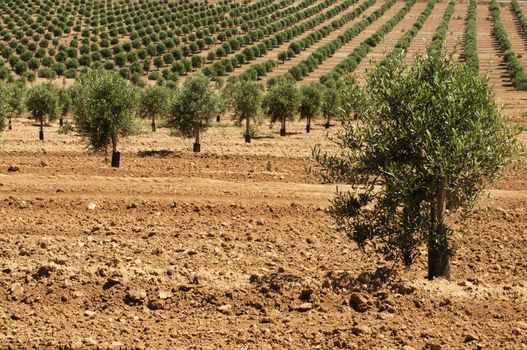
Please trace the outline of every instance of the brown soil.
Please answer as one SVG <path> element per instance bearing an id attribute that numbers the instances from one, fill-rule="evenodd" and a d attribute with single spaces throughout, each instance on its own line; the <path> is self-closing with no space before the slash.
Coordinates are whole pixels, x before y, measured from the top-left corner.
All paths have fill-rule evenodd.
<path id="1" fill-rule="evenodd" d="M 91 154 L 75 136 L 57 134 L 57 124 L 47 127 L 44 143 L 37 141 L 37 129 L 28 119 L 19 119 L 0 138 L 0 349 L 425 349 L 527 349 L 527 168 L 510 171 L 487 191 L 468 222 L 451 217 L 458 254 L 452 259 L 453 281 L 426 281 L 426 251 L 409 270 L 381 259 L 371 251 L 361 252 L 344 234 L 337 232 L 326 210 L 337 187 L 319 183 L 311 173 L 311 146 L 319 144 L 326 150 L 335 150 L 325 129 L 317 123 L 311 134 L 305 134 L 303 123 L 288 123 L 288 137 L 278 137 L 276 128 L 261 127 L 261 136 L 248 145 L 243 142 L 242 131 L 228 122 L 216 125 L 203 135 L 202 154 L 191 153 L 192 141 L 172 137 L 163 127 L 155 134 L 147 132 L 148 122 L 142 126 L 146 133 L 121 141 L 122 165 L 118 171 L 110 168 L 102 155 Z M 491 33 L 487 4 L 478 4 L 478 47 L 483 72 L 490 72 L 499 101 L 510 102 L 517 117 L 525 108 L 526 92 L 513 92 Z M 425 6 L 420 2 L 365 59 L 378 58 L 384 48 L 389 49 Z M 429 41 L 447 6 L 440 2 L 411 45 L 408 56 L 424 48 L 424 39 Z M 345 47 L 322 69 L 329 69 L 401 7 L 400 2 Z M 457 37 L 463 32 L 467 4 L 459 4 L 448 32 Z M 517 27 L 507 25 L 512 40 Z M 330 128 L 329 137 L 335 137 L 339 127 Z M 527 140 L 525 131 L 519 138 L 524 144 Z"/>
<path id="2" fill-rule="evenodd" d="M 0 267 L 0 348 L 37 349 L 317 349 L 520 349 L 527 346 L 527 265 L 524 260 L 527 237 L 527 171 L 511 175 L 494 185 L 472 218 L 462 226 L 453 219 L 459 251 L 453 261 L 454 282 L 426 281 L 425 253 L 409 271 L 396 265 L 396 274 L 390 271 L 392 265 L 370 252 L 362 253 L 342 234 L 337 232 L 325 211 L 336 186 L 319 184 L 307 171 L 312 164 L 308 157 L 311 145 L 321 143 L 325 149 L 332 149 L 324 129 L 318 124 L 312 134 L 304 135 L 302 123 L 290 124 L 290 132 L 298 133 L 282 139 L 272 129 L 250 145 L 244 145 L 238 127 L 213 127 L 204 135 L 203 155 L 191 154 L 188 142 L 169 136 L 163 127 L 156 133 L 132 137 L 121 144 L 122 168 L 112 171 L 99 155 L 89 154 L 74 136 L 56 134 L 56 125 L 46 128 L 46 142 L 37 142 L 37 129 L 27 120 L 16 120 L 13 131 L 3 132 L 0 150 Z M 11 164 L 20 168 L 15 172 L 6 171 Z"/>

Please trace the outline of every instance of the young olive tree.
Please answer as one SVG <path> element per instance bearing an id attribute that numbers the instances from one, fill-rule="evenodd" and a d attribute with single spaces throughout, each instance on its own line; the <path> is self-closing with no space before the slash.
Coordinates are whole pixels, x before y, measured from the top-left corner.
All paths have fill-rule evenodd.
<path id="1" fill-rule="evenodd" d="M 407 267 L 418 257 L 420 245 L 426 244 L 428 248 L 428 278 L 451 277 L 449 259 L 453 253 L 452 230 L 445 221 L 446 215 L 456 211 L 467 215 L 483 189 L 513 157 L 516 150 L 515 133 L 499 112 L 487 77 L 478 76 L 466 66 L 453 63 L 444 54 L 436 53 L 431 56 L 418 56 L 413 67 L 407 70 L 401 56 L 395 56 L 369 74 L 366 87 L 368 108 L 357 123 L 346 123 L 339 140 L 340 152 L 336 154 L 321 153 L 320 148 L 315 148 L 314 155 L 321 167 L 320 175 L 325 181 L 351 184 L 351 190 L 337 193 L 332 202 L 331 213 L 336 220 L 338 228 L 343 231 L 364 250 L 370 241 L 373 249 L 391 259 L 401 260 Z"/>
<path id="2" fill-rule="evenodd" d="M 336 83 L 339 96 L 339 116 L 343 122 L 359 117 L 366 105 L 365 100 L 365 94 L 362 88 L 357 82 L 355 77 L 349 73 L 344 75 L 340 76 Z"/>
<path id="3" fill-rule="evenodd" d="M 174 95 L 175 91 L 163 86 L 154 85 L 142 91 L 140 100 L 139 115 L 143 118 L 151 117 L 151 123 L 152 131 L 156 132 L 156 117 L 164 117 L 168 114 L 172 100 L 172 96 Z"/>
<path id="4" fill-rule="evenodd" d="M 134 117 L 137 110 L 139 99 L 139 93 L 138 89 L 121 78 L 116 71 L 96 70 L 88 73 L 77 80 L 72 89 L 73 116 L 77 131 L 81 137 L 87 140 L 92 150 L 107 152 L 110 145 L 112 149 L 112 158 L 111 163 L 112 167 L 120 167 L 120 154 L 117 150 L 118 140 L 133 133 L 135 129 Z"/>
<path id="5" fill-rule="evenodd" d="M 0 81 L 0 132 L 4 130 L 6 126 L 6 122 L 11 116 L 13 112 L 12 106 L 9 102 L 12 95 L 12 91 L 8 85 Z"/>
<path id="6" fill-rule="evenodd" d="M 64 124 L 64 119 L 71 111 L 72 106 L 72 102 L 71 93 L 69 89 L 63 88 L 59 88 L 58 91 L 61 107 L 61 113 L 59 121 L 59 125 L 61 128 Z"/>
<path id="7" fill-rule="evenodd" d="M 12 128 L 12 119 L 18 117 L 25 111 L 26 105 L 26 92 L 25 83 L 22 81 L 15 81 L 7 86 L 10 91 L 8 102 L 10 107 L 11 113 L 8 117 L 8 129 L 11 130 Z"/>
<path id="8" fill-rule="evenodd" d="M 321 112 L 322 100 L 323 94 L 322 96 L 323 87 L 318 83 L 310 83 L 309 85 L 305 85 L 300 88 L 300 93 L 301 97 L 299 109 L 300 118 L 306 120 L 306 133 L 310 133 L 311 129 L 311 124 L 312 120 L 318 117 Z"/>
<path id="9" fill-rule="evenodd" d="M 199 72 L 189 77 L 185 82 L 180 93 L 175 96 L 168 118 L 169 125 L 177 130 L 185 137 L 190 138 L 195 137 L 195 142 L 192 148 L 194 152 L 201 152 L 200 133 L 204 131 L 210 126 L 212 118 L 219 114 L 220 104 L 219 99 L 212 88 L 209 80 L 203 73 Z"/>
<path id="10" fill-rule="evenodd" d="M 286 136 L 286 120 L 293 120 L 294 116 L 297 111 L 300 104 L 300 95 L 295 80 L 289 76 L 279 76 L 273 83 L 264 99 L 263 105 L 266 113 L 271 119 L 272 124 L 278 121 L 281 121 L 280 136 Z"/>
<path id="11" fill-rule="evenodd" d="M 59 95 L 59 88 L 49 82 L 45 84 L 39 85 L 29 90 L 26 105 L 33 118 L 38 122 L 40 127 L 39 134 L 39 140 L 44 141 L 44 132 L 43 127 L 45 122 L 52 122 L 59 118 L 62 112 L 62 108 Z"/>
<path id="12" fill-rule="evenodd" d="M 231 92 L 226 98 L 228 106 L 233 110 L 236 120 L 240 125 L 245 121 L 245 132 L 244 136 L 246 144 L 251 142 L 251 121 L 258 117 L 261 112 L 261 108 L 263 97 L 264 88 L 262 84 L 255 81 L 251 81 L 240 79 L 229 80 L 227 85 L 232 84 L 234 85 L 225 88 L 224 91 Z"/>
<path id="13" fill-rule="evenodd" d="M 326 129 L 330 128 L 331 124 L 330 123 L 332 118 L 339 116 L 341 112 L 341 102 L 340 98 L 339 91 L 336 87 L 332 86 L 325 86 L 323 91 L 322 102 L 322 112 L 326 120 L 324 125 Z"/>

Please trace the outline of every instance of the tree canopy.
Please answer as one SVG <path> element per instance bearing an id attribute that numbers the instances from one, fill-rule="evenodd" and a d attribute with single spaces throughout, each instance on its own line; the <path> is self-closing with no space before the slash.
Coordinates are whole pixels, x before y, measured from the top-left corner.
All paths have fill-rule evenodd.
<path id="1" fill-rule="evenodd" d="M 421 244 L 428 245 L 429 278 L 444 276 L 450 278 L 449 257 L 454 251 L 451 239 L 451 230 L 445 222 L 445 215 L 457 211 L 468 213 L 486 184 L 496 178 L 499 172 L 512 158 L 516 150 L 515 134 L 497 108 L 487 77 L 480 77 L 466 66 L 453 63 L 441 53 L 417 56 L 414 66 L 407 69 L 401 55 L 395 55 L 367 75 L 367 107 L 358 123 L 346 123 L 338 141 L 340 152 L 333 154 L 323 153 L 318 147 L 313 154 L 321 166 L 320 175 L 324 181 L 351 184 L 351 190 L 338 192 L 332 203 L 331 212 L 339 227 L 364 250 L 370 242 L 373 249 L 389 258 L 402 261 L 406 265 L 411 265 L 418 255 Z"/>
<path id="2" fill-rule="evenodd" d="M 134 130 L 134 117 L 138 108 L 139 92 L 137 88 L 128 83 L 114 71 L 96 70 L 88 73 L 77 80 L 72 89 L 73 105 L 73 115 L 77 132 L 88 141 L 91 148 L 95 151 L 107 151 L 110 145 L 115 153 L 118 139 L 132 134 Z"/>
<path id="3" fill-rule="evenodd" d="M 212 118 L 218 114 L 220 105 L 218 97 L 212 88 L 209 80 L 203 73 L 199 72 L 187 78 L 180 92 L 175 97 L 168 120 L 170 126 L 177 129 L 181 135 L 188 138 L 195 137 L 196 139 L 194 150 L 199 152 L 199 140 L 200 132 L 204 131 L 210 126 Z"/>

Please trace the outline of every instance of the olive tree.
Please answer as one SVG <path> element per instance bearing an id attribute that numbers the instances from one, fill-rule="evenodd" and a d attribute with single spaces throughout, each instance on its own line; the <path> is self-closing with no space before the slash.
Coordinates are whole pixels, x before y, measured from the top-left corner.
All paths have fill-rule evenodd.
<path id="1" fill-rule="evenodd" d="M 21 115 L 25 111 L 26 105 L 26 92 L 25 83 L 19 80 L 12 83 L 7 86 L 10 92 L 8 95 L 9 96 L 8 101 L 10 108 L 11 113 L 8 117 L 8 129 L 11 130 L 12 128 L 12 119 Z"/>
<path id="2" fill-rule="evenodd" d="M 174 91 L 167 87 L 156 85 L 147 88 L 143 90 L 140 98 L 139 115 L 143 118 L 151 118 L 151 123 L 152 131 L 156 132 L 156 117 L 165 117 L 168 113 L 170 109 L 171 101 Z"/>
<path id="3" fill-rule="evenodd" d="M 314 155 L 320 166 L 320 175 L 324 181 L 350 184 L 350 190 L 337 192 L 329 212 L 336 219 L 337 227 L 354 240 L 363 251 L 369 247 L 391 259 L 399 260 L 408 266 L 419 256 L 419 247 L 424 243 L 428 249 L 428 278 L 451 277 L 449 260 L 455 250 L 451 230 L 444 218 L 451 213 L 469 214 L 484 186 L 497 177 L 502 168 L 512 160 L 516 150 L 515 134 L 497 108 L 488 78 L 479 76 L 466 66 L 453 63 L 444 54 L 435 53 L 430 56 L 418 56 L 413 67 L 407 69 L 400 55 L 391 58 L 368 75 L 366 86 L 368 107 L 358 122 L 346 123 L 337 143 L 341 151 L 336 154 L 328 154 L 315 147 Z"/>
<path id="4" fill-rule="evenodd" d="M 37 86 L 29 90 L 26 104 L 27 108 L 31 115 L 39 124 L 40 129 L 39 132 L 39 140 L 44 141 L 44 132 L 43 127 L 45 122 L 52 122 L 61 116 L 62 109 L 59 94 L 59 88 L 50 83 L 46 83 Z"/>
<path id="5" fill-rule="evenodd" d="M 69 89 L 64 88 L 60 88 L 58 91 L 61 107 L 61 113 L 59 121 L 59 125 L 61 128 L 64 124 L 64 119 L 67 115 L 67 114 L 71 112 L 72 104 L 71 93 Z"/>
<path id="6" fill-rule="evenodd" d="M 300 103 L 300 95 L 295 80 L 291 77 L 286 75 L 284 76 L 280 76 L 276 79 L 266 95 L 263 103 L 265 111 L 271 119 L 271 123 L 281 121 L 280 136 L 286 136 L 286 121 L 293 119 Z"/>
<path id="7" fill-rule="evenodd" d="M 73 114 L 76 130 L 80 136 L 87 140 L 92 150 L 107 152 L 111 145 L 112 151 L 112 158 L 111 163 L 112 167 L 120 167 L 120 154 L 117 150 L 117 145 L 120 138 L 128 136 L 134 132 L 135 128 L 134 118 L 137 110 L 139 99 L 139 92 L 137 88 L 121 78 L 116 71 L 96 70 L 88 73 L 76 81 L 72 89 Z"/>
<path id="8" fill-rule="evenodd" d="M 367 106 L 364 100 L 365 96 L 365 93 L 361 87 L 357 82 L 355 76 L 350 74 L 347 74 L 340 76 L 336 83 L 336 87 L 338 91 L 339 112 L 339 116 L 343 122 L 360 116 L 363 109 Z"/>
<path id="9" fill-rule="evenodd" d="M 322 112 L 326 120 L 324 125 L 326 129 L 330 128 L 331 124 L 331 118 L 339 116 L 341 112 L 341 101 L 339 91 L 336 87 L 329 85 L 325 85 L 323 92 L 322 101 Z"/>
<path id="10" fill-rule="evenodd" d="M 12 95 L 12 91 L 8 85 L 0 81 L 0 132 L 4 130 L 6 126 L 6 120 L 9 119 L 12 114 L 13 110 L 9 102 Z"/>
<path id="11" fill-rule="evenodd" d="M 229 80 L 227 85 L 232 84 L 232 86 L 224 88 L 224 91 L 228 91 L 230 92 L 229 96 L 226 96 L 228 106 L 233 110 L 235 119 L 240 125 L 245 121 L 245 132 L 244 136 L 246 144 L 251 142 L 251 121 L 258 117 L 260 115 L 264 88 L 262 84 L 254 81 L 239 79 L 234 80 Z"/>
<path id="12" fill-rule="evenodd" d="M 212 88 L 209 80 L 203 73 L 199 72 L 189 77 L 185 82 L 181 90 L 174 99 L 168 118 L 168 122 L 170 126 L 178 130 L 181 135 L 190 138 L 195 137 L 195 142 L 192 148 L 194 152 L 201 152 L 200 133 L 204 131 L 210 126 L 212 118 L 218 114 L 220 105 L 218 97 Z"/>
<path id="13" fill-rule="evenodd" d="M 310 133 L 311 129 L 311 124 L 312 120 L 316 118 L 320 115 L 321 111 L 322 101 L 322 88 L 321 84 L 317 83 L 310 83 L 309 85 L 305 85 L 300 88 L 300 93 L 301 97 L 300 101 L 299 110 L 300 118 L 306 120 L 306 133 Z"/>

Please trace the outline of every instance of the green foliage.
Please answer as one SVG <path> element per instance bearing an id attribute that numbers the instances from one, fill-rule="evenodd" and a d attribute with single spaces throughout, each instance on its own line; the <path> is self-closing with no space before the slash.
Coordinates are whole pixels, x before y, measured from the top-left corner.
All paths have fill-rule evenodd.
<path id="1" fill-rule="evenodd" d="M 8 118 L 10 118 L 13 113 L 13 108 L 9 102 L 12 97 L 12 89 L 6 84 L 0 81 L 0 133 L 6 127 L 6 123 Z"/>
<path id="2" fill-rule="evenodd" d="M 465 57 L 465 63 L 475 72 L 479 72 L 479 60 L 477 52 L 477 30 L 476 26 L 477 14 L 477 0 L 470 0 L 469 11 L 467 17 L 467 24 L 466 28 L 464 53 Z"/>
<path id="3" fill-rule="evenodd" d="M 58 134 L 63 135 L 71 134 L 71 133 L 75 131 L 74 125 L 68 121 L 65 121 L 62 127 L 59 127 L 58 132 Z"/>
<path id="4" fill-rule="evenodd" d="M 351 190 L 338 192 L 332 203 L 331 214 L 336 220 L 339 229 L 343 231 L 363 249 L 369 246 L 387 258 L 401 261 L 409 266 L 419 254 L 419 248 L 423 243 L 448 255 L 451 251 L 451 231 L 435 214 L 445 202 L 440 194 L 445 194 L 446 204 L 451 213 L 459 210 L 464 214 L 470 209 L 484 188 L 512 158 L 516 150 L 515 133 L 499 113 L 487 77 L 480 77 L 465 65 L 456 65 L 438 53 L 431 56 L 418 56 L 413 67 L 407 69 L 401 55 L 393 56 L 369 74 L 366 86 L 368 106 L 358 123 L 346 123 L 337 143 L 341 151 L 336 154 L 327 154 L 316 148 L 313 154 L 321 167 L 320 174 L 324 181 L 351 184 Z"/>
<path id="5" fill-rule="evenodd" d="M 395 2 L 395 0 L 388 0 L 379 8 L 356 24 L 344 31 L 335 39 L 320 47 L 312 53 L 302 62 L 292 67 L 289 71 L 296 80 L 301 80 L 308 72 L 304 72 L 300 67 L 301 64 L 307 64 L 312 70 L 315 68 L 328 58 L 332 56 L 334 52 L 359 34 L 371 24 L 375 20 L 384 14 Z M 357 7 L 354 10 L 349 16 L 349 20 L 353 19 L 375 3 L 375 0 L 367 0 Z"/>
<path id="6" fill-rule="evenodd" d="M 118 139 L 134 133 L 134 117 L 137 110 L 139 99 L 139 90 L 128 83 L 115 72 L 102 70 L 97 70 L 88 73 L 77 80 L 72 89 L 73 113 L 76 129 L 80 136 L 87 140 L 92 150 L 97 151 L 107 151 L 110 145 L 116 150 Z"/>
<path id="7" fill-rule="evenodd" d="M 62 112 L 62 107 L 59 92 L 59 88 L 49 82 L 45 84 L 39 85 L 29 90 L 26 103 L 27 110 L 28 110 L 33 118 L 41 123 L 48 122 L 52 122 L 59 118 Z"/>
<path id="8" fill-rule="evenodd" d="M 442 20 L 436 29 L 434 36 L 431 43 L 427 49 L 427 50 L 433 54 L 432 50 L 438 52 L 442 50 L 447 32 L 450 20 L 453 14 L 455 5 L 456 5 L 456 0 L 451 0 L 443 16 Z"/>
<path id="9" fill-rule="evenodd" d="M 335 117 L 339 116 L 341 111 L 341 101 L 339 92 L 336 87 L 330 86 L 325 85 L 323 90 L 322 99 L 322 112 L 324 116 L 329 119 Z"/>
<path id="10" fill-rule="evenodd" d="M 347 73 L 353 71 L 358 66 L 361 61 L 384 37 L 388 33 L 392 30 L 394 26 L 402 20 L 416 2 L 416 0 L 408 0 L 404 6 L 392 17 L 380 27 L 377 31 L 367 38 L 353 50 L 351 54 L 349 54 L 347 58 L 338 64 L 328 75 L 321 77 L 320 81 L 324 83 L 329 79 L 334 79 L 343 73 Z M 387 7 L 387 4 L 383 5 Z"/>
<path id="11" fill-rule="evenodd" d="M 286 76 L 279 76 L 274 82 L 264 99 L 264 104 L 265 113 L 271 118 L 271 122 L 273 123 L 284 120 L 293 120 L 295 114 L 300 104 L 300 95 L 298 89 L 294 80 Z"/>
<path id="12" fill-rule="evenodd" d="M 72 105 L 72 101 L 70 89 L 60 88 L 58 90 L 59 99 L 61 106 L 61 116 L 63 117 L 67 115 L 67 114 L 71 112 Z"/>
<path id="13" fill-rule="evenodd" d="M 523 12 L 522 8 L 521 8 L 518 0 L 512 0 L 512 8 L 517 19 L 523 31 L 524 35 L 527 35 L 527 18 L 523 13 Z"/>
<path id="14" fill-rule="evenodd" d="M 146 118 L 150 117 L 157 116 L 165 117 L 168 113 L 172 102 L 172 98 L 175 93 L 176 92 L 164 86 L 159 86 L 154 86 L 148 87 L 143 90 L 140 99 L 139 110 L 139 114 L 142 118 Z"/>
<path id="15" fill-rule="evenodd" d="M 26 109 L 26 92 L 25 83 L 21 81 L 16 81 L 8 85 L 10 92 L 8 102 L 10 107 L 11 113 L 10 117 L 17 117 L 21 115 Z"/>
<path id="16" fill-rule="evenodd" d="M 218 114 L 219 110 L 219 99 L 212 88 L 210 82 L 204 74 L 199 72 L 187 78 L 180 92 L 175 96 L 168 119 L 168 125 L 178 130 L 181 135 L 189 138 L 194 136 L 198 133 L 207 129 L 210 125 L 212 118 Z"/>
<path id="17" fill-rule="evenodd" d="M 226 99 L 228 107 L 234 112 L 235 119 L 240 123 L 245 120 L 254 118 L 260 115 L 264 88 L 262 84 L 254 81 L 248 81 L 240 79 L 232 79 L 227 82 L 228 87 L 226 86 L 225 90 L 229 94 L 222 94 Z"/>
<path id="18" fill-rule="evenodd" d="M 349 74 L 346 74 L 339 77 L 336 83 L 337 90 L 339 94 L 339 110 L 338 117 L 344 121 L 353 119 L 354 116 L 360 117 L 367 105 L 365 93 L 363 89 L 359 85 L 353 75 Z"/>
<path id="19" fill-rule="evenodd" d="M 436 0 L 429 0 L 426 7 L 417 19 L 413 24 L 411 28 L 407 31 L 400 38 L 396 44 L 394 49 L 386 56 L 399 55 L 405 51 L 410 45 L 416 35 L 421 29 L 424 23 L 431 13 L 436 4 Z"/>
<path id="20" fill-rule="evenodd" d="M 527 75 L 524 70 L 524 68 L 517 55 L 512 48 L 512 46 L 508 38 L 507 32 L 500 18 L 500 11 L 499 6 L 496 0 L 492 0 L 490 4 L 490 8 L 493 20 L 493 34 L 497 40 L 501 51 L 502 51 L 504 59 L 507 64 L 507 69 L 512 78 L 512 83 L 516 90 L 527 90 Z"/>
<path id="21" fill-rule="evenodd" d="M 321 113 L 322 102 L 323 94 L 323 86 L 318 83 L 311 83 L 300 88 L 300 94 L 301 98 L 298 110 L 301 119 L 305 119 L 312 120 L 318 117 Z"/>

